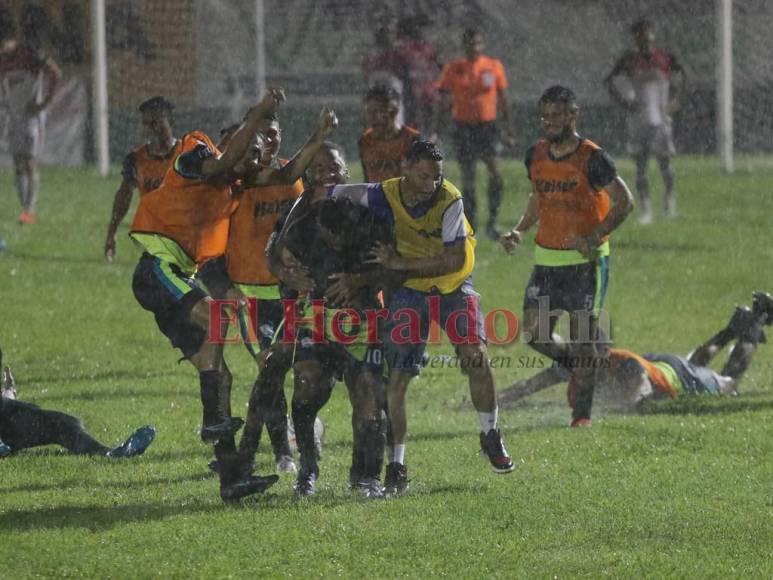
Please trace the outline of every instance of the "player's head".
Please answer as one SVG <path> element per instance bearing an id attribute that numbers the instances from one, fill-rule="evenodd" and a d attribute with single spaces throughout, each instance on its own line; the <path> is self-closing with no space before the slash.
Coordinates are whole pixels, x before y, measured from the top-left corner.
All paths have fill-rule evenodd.
<path id="1" fill-rule="evenodd" d="M 265 136 L 261 132 L 257 132 L 253 137 L 251 142 L 239 161 L 234 165 L 232 171 L 236 177 L 244 177 L 259 171 L 264 165 L 262 162 L 263 157 L 266 156 L 267 145 Z"/>
<path id="2" fill-rule="evenodd" d="M 443 155 L 435 143 L 423 140 L 418 140 L 413 143 L 408 150 L 403 165 L 403 191 L 418 201 L 429 201 L 442 184 L 443 178 Z"/>
<path id="3" fill-rule="evenodd" d="M 545 138 L 552 142 L 559 142 L 573 135 L 576 131 L 576 121 L 578 109 L 576 96 L 572 90 L 564 86 L 554 85 L 549 88 L 543 93 L 538 102 L 540 121 Z"/>
<path id="4" fill-rule="evenodd" d="M 40 6 L 35 4 L 28 4 L 23 11 L 20 20 L 21 35 L 25 44 L 30 46 L 39 47 L 49 25 L 48 13 Z"/>
<path id="5" fill-rule="evenodd" d="M 480 31 L 474 28 L 468 28 L 463 32 L 462 39 L 462 43 L 466 56 L 471 60 L 473 60 L 480 56 L 485 47 L 483 37 Z"/>
<path id="6" fill-rule="evenodd" d="M 382 84 L 378 84 L 369 88 L 364 98 L 365 114 L 367 123 L 369 127 L 373 128 L 376 133 L 381 133 L 388 130 L 396 125 L 396 121 L 399 110 L 400 97 L 395 89 L 387 85 Z"/>
<path id="7" fill-rule="evenodd" d="M 334 142 L 329 141 L 325 141 L 313 158 L 305 173 L 305 180 L 308 187 L 332 186 L 346 183 L 349 176 L 349 171 L 347 166 L 342 148 Z"/>
<path id="8" fill-rule="evenodd" d="M 16 27 L 14 19 L 10 11 L 4 7 L 0 7 L 0 44 L 2 44 L 15 39 L 16 35 Z"/>
<path id="9" fill-rule="evenodd" d="M 143 131 L 146 139 L 153 143 L 158 145 L 169 142 L 173 137 L 173 121 L 174 105 L 162 96 L 156 96 L 142 102 L 138 109 L 141 116 Z"/>
<path id="10" fill-rule="evenodd" d="M 336 199 L 328 198 L 321 202 L 317 214 L 317 220 L 323 241 L 335 250 L 340 251 L 353 243 L 353 233 L 357 230 L 358 222 L 358 212 L 352 201 L 346 198 Z"/>
<path id="11" fill-rule="evenodd" d="M 640 19 L 632 24 L 631 31 L 634 41 L 639 51 L 644 52 L 648 52 L 651 48 L 655 40 L 654 27 L 652 22 L 646 19 Z"/>
<path id="12" fill-rule="evenodd" d="M 271 113 L 264 116 L 261 120 L 259 126 L 259 130 L 262 134 L 265 140 L 265 150 L 261 158 L 261 164 L 268 167 L 278 156 L 281 145 L 282 134 L 277 113 Z"/>

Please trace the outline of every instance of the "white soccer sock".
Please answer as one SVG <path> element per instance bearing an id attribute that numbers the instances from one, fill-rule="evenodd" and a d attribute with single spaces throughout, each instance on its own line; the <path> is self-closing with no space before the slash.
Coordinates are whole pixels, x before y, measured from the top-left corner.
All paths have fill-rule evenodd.
<path id="1" fill-rule="evenodd" d="M 496 408 L 491 412 L 479 412 L 479 419 L 482 433 L 486 434 L 492 429 L 497 429 L 498 407 L 494 407 Z"/>
<path id="2" fill-rule="evenodd" d="M 404 464 L 405 448 L 405 444 L 400 444 L 389 447 L 388 452 L 389 463 L 395 463 Z"/>

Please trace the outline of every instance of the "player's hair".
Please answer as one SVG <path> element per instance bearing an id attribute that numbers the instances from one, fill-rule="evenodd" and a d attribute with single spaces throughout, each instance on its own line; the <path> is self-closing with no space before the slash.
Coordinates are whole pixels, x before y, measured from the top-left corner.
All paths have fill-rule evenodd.
<path id="1" fill-rule="evenodd" d="M 426 160 L 439 162 L 443 160 L 443 156 L 440 150 L 436 144 L 430 141 L 424 140 L 417 140 L 412 143 L 407 152 L 405 159 L 408 164 L 413 164 L 419 161 Z"/>
<path id="2" fill-rule="evenodd" d="M 4 41 L 13 38 L 16 34 L 16 25 L 13 17 L 10 11 L 4 7 L 0 7 L 0 41 Z"/>
<path id="3" fill-rule="evenodd" d="M 481 34 L 480 30 L 471 27 L 464 30 L 462 37 L 463 42 L 466 43 L 471 42 L 475 36 L 480 36 Z"/>
<path id="4" fill-rule="evenodd" d="M 368 89 L 364 97 L 364 101 L 377 101 L 384 104 L 387 104 L 391 102 L 399 103 L 400 97 L 397 91 L 393 87 L 383 84 L 375 84 Z"/>
<path id="5" fill-rule="evenodd" d="M 647 30 L 652 30 L 654 26 L 652 22 L 646 18 L 642 18 L 637 20 L 632 24 L 630 29 L 632 34 L 638 34 Z"/>
<path id="6" fill-rule="evenodd" d="M 320 150 L 333 151 L 337 151 L 341 158 L 345 160 L 345 152 L 343 148 L 338 144 L 332 141 L 326 140 L 320 145 Z"/>
<path id="7" fill-rule="evenodd" d="M 328 198 L 321 202 L 318 211 L 318 222 L 321 227 L 335 232 L 342 237 L 345 244 L 350 245 L 359 222 L 359 214 L 358 208 L 349 198 Z"/>
<path id="8" fill-rule="evenodd" d="M 166 118 L 172 120 L 174 109 L 173 103 L 162 96 L 155 96 L 144 101 L 139 105 L 138 109 L 140 113 L 151 112 L 161 113 Z"/>
<path id="9" fill-rule="evenodd" d="M 577 105 L 577 99 L 575 93 L 567 87 L 559 85 L 554 85 L 545 90 L 541 96 L 538 102 L 539 105 L 546 104 L 564 104 L 576 107 Z"/>

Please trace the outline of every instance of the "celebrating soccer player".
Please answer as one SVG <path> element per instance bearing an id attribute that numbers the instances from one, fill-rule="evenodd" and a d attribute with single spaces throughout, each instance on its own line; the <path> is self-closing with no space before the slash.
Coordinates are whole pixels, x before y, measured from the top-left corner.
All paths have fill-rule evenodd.
<path id="1" fill-rule="evenodd" d="M 173 104 L 163 97 L 157 96 L 144 101 L 139 107 L 143 130 L 147 142 L 127 155 L 123 163 L 121 184 L 115 194 L 111 218 L 108 228 L 104 250 L 105 261 L 112 262 L 115 256 L 116 246 L 115 234 L 119 225 L 128 212 L 133 194 L 133 188 L 137 188 L 141 197 L 158 188 L 172 162 L 180 152 L 180 141 L 176 139 L 173 133 Z"/>
<path id="2" fill-rule="evenodd" d="M 577 398 L 573 419 L 574 426 L 589 424 L 597 360 L 604 353 L 599 348 L 598 318 L 606 292 L 608 276 L 609 234 L 621 224 L 633 208 L 633 198 L 626 184 L 617 174 L 613 161 L 599 146 L 577 134 L 576 121 L 579 108 L 574 93 L 566 87 L 554 86 L 545 91 L 538 102 L 544 137 L 527 151 L 525 162 L 532 187 L 525 212 L 516 227 L 502 237 L 501 243 L 510 254 L 521 241 L 522 235 L 538 222 L 536 238 L 535 265 L 527 285 L 524 300 L 523 335 L 534 349 L 554 360 L 559 367 L 582 363 L 572 369 L 578 379 Z M 555 311 L 569 312 L 572 339 L 567 343 L 558 343 L 552 338 L 556 321 Z"/>

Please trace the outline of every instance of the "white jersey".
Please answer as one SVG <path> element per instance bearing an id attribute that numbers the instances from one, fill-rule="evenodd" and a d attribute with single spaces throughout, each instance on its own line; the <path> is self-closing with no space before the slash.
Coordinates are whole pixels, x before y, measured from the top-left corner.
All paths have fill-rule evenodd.
<path id="1" fill-rule="evenodd" d="M 43 99 L 43 71 L 46 60 L 45 56 L 39 51 L 25 46 L 17 46 L 13 51 L 0 55 L 0 89 L 2 93 L 2 104 L 12 121 L 27 118 L 26 110 L 30 103 L 41 103 Z"/>

